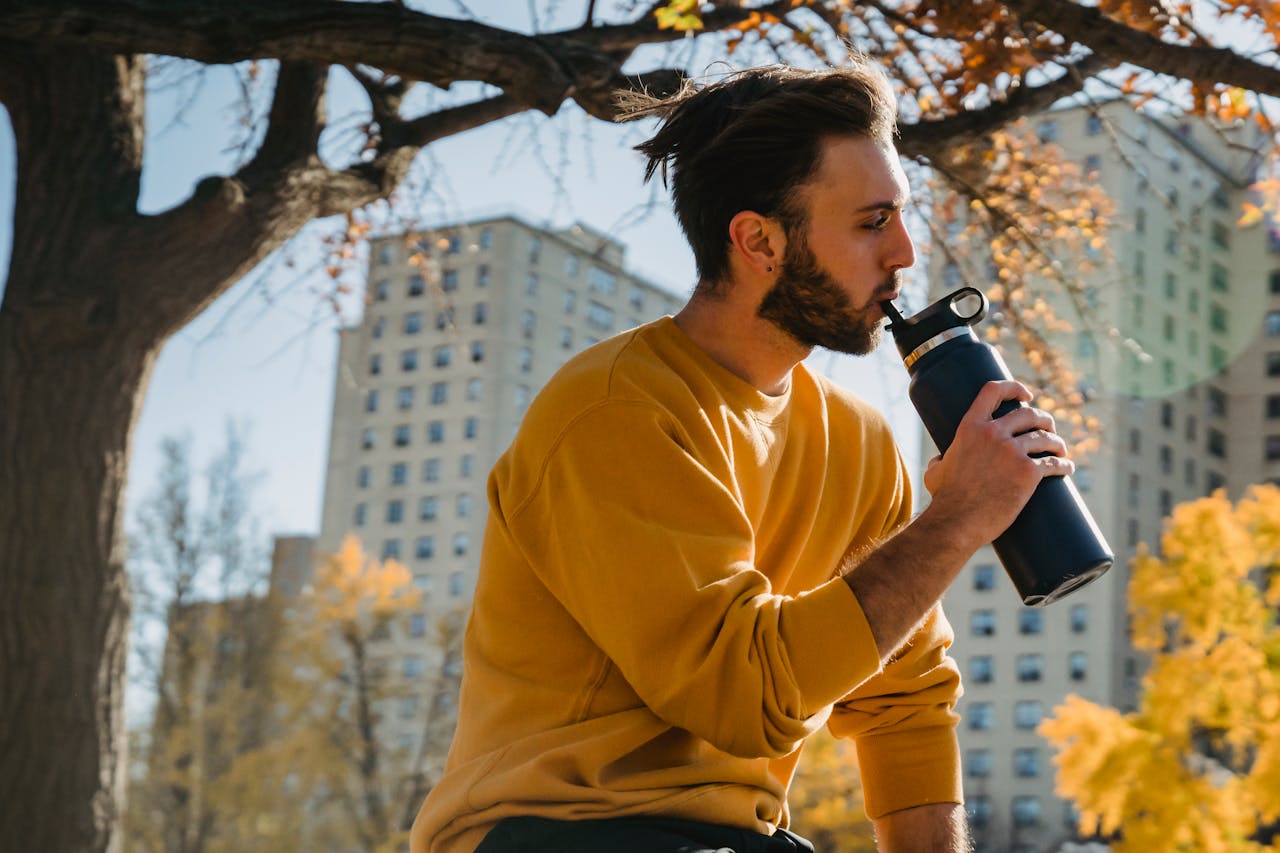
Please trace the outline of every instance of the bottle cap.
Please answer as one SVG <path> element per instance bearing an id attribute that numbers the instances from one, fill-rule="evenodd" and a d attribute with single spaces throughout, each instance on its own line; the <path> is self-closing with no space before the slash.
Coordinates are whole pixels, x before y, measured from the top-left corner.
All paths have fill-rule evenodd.
<path id="1" fill-rule="evenodd" d="M 987 299 L 982 292 L 972 287 L 964 287 L 945 296 L 909 318 L 904 318 L 888 300 L 879 304 L 891 320 L 888 328 L 904 360 L 915 361 L 911 357 L 918 349 L 949 330 L 965 328 L 974 325 L 985 317 L 988 305 Z"/>

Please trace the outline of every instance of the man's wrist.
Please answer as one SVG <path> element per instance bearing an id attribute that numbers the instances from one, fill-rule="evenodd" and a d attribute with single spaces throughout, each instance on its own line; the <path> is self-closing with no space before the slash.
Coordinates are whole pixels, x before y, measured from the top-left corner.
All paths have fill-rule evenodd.
<path id="1" fill-rule="evenodd" d="M 970 853 L 971 848 L 963 806 L 955 803 L 937 803 L 905 809 L 885 815 L 874 821 L 878 852 L 883 853 Z"/>

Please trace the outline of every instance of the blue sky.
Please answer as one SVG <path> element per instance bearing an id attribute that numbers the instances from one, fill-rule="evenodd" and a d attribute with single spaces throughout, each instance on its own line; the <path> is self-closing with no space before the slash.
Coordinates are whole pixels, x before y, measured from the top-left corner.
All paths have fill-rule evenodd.
<path id="1" fill-rule="evenodd" d="M 296 268 L 255 271 L 165 345 L 154 373 L 134 437 L 127 496 L 129 526 L 139 499 L 149 491 L 158 469 L 160 439 L 189 432 L 199 468 L 221 447 L 228 417 L 249 425 L 250 467 L 265 474 L 257 492 L 261 529 L 267 532 L 313 532 L 318 530 L 328 437 L 338 322 L 320 295 L 324 281 L 296 273 L 318 262 L 318 243 L 305 237 L 287 250 Z M 568 107 L 555 119 L 524 115 L 434 144 L 419 162 L 432 190 L 422 215 L 432 222 L 514 211 L 535 223 L 564 227 L 578 220 L 619 237 L 628 247 L 627 266 L 678 294 L 687 294 L 695 279 L 691 255 L 662 195 L 644 221 L 619 230 L 615 227 L 651 198 L 651 188 L 643 186 L 640 158 L 629 148 L 643 138 L 644 127 L 611 127 Z M 141 207 L 156 212 L 181 202 L 202 176 L 232 172 L 235 161 L 237 83 L 230 69 L 216 67 L 209 72 L 196 100 L 174 121 L 186 93 L 179 88 L 150 97 Z M 893 354 L 883 351 L 876 358 L 856 360 L 815 355 L 817 367 L 888 411 L 910 458 L 915 458 L 915 419 L 905 404 L 905 373 Z M 11 236 L 15 155 L 7 115 L 0 109 L 0 268 L 7 274 Z M 331 86 L 330 121 L 337 124 L 359 106 L 350 86 Z M 513 4 L 472 3 L 472 8 L 502 9 L 501 17 L 524 14 L 514 25 L 527 27 L 527 11 L 512 13 Z M 439 14 L 456 14 L 457 3 L 431 3 Z M 349 321 L 358 318 L 358 300 L 347 308 Z"/>

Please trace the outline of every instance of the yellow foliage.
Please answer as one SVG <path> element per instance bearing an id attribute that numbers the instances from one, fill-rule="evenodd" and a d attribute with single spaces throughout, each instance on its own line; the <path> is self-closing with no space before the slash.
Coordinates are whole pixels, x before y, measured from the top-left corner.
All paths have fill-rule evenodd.
<path id="1" fill-rule="evenodd" d="M 1221 493 L 1177 507 L 1166 525 L 1159 558 L 1144 548 L 1133 562 L 1129 594 L 1135 645 L 1152 653 L 1137 712 L 1123 714 L 1070 695 L 1039 730 L 1057 749 L 1058 793 L 1078 804 L 1083 831 L 1119 835 L 1113 848 L 1118 853 L 1172 851 L 1263 851 L 1263 846 L 1249 839 L 1261 825 L 1280 818 L 1280 626 L 1264 598 L 1274 595 L 1280 570 L 1280 488 L 1258 485 L 1234 508 Z"/>
<path id="2" fill-rule="evenodd" d="M 319 571 L 316 596 L 321 620 L 342 624 L 366 626 L 376 619 L 416 607 L 420 600 L 420 592 L 412 583 L 412 575 L 404 565 L 391 559 L 381 563 L 368 559 L 357 538 L 348 535 L 344 540 L 338 553 L 329 557 Z"/>
<path id="3" fill-rule="evenodd" d="M 854 747 L 851 742 L 834 738 L 824 729 L 806 740 L 802 757 L 788 791 L 788 803 L 792 826 L 802 835 L 814 842 L 816 849 L 832 853 L 859 853 L 876 850 L 871 827 L 863 808 L 860 779 Z"/>

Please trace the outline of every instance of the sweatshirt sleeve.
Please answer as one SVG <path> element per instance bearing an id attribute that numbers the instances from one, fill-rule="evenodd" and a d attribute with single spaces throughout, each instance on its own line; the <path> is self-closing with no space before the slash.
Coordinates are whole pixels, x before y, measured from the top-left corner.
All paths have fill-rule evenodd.
<path id="1" fill-rule="evenodd" d="M 873 820 L 895 811 L 932 803 L 963 803 L 959 747 L 955 729 L 959 718 L 953 709 L 962 693 L 958 667 L 947 652 L 955 636 L 940 604 L 935 607 L 900 652 L 879 672 L 837 703 L 827 726 L 833 735 L 855 740 L 863 786 L 865 812 Z M 902 526 L 910 519 L 911 500 L 909 485 L 893 528 Z"/>
<path id="2" fill-rule="evenodd" d="M 525 498 L 504 514 L 511 536 L 534 572 L 616 667 L 648 707 L 670 724 L 690 731 L 723 751 L 742 757 L 775 757 L 787 754 L 826 720 L 828 707 L 879 670 L 879 655 L 866 618 L 847 584 L 839 577 L 795 598 L 774 594 L 766 577 L 755 569 L 752 530 L 732 492 L 683 447 L 663 412 L 648 404 L 610 401 L 590 407 L 566 428 L 530 476 Z"/>

